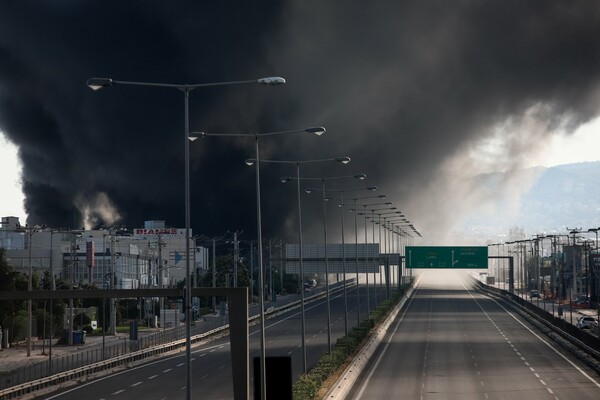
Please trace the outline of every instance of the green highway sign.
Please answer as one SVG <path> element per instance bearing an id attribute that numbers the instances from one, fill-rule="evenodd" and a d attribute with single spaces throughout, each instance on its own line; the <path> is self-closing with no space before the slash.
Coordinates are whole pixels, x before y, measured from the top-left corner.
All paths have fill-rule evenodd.
<path id="1" fill-rule="evenodd" d="M 488 269 L 488 246 L 482 246 L 463 247 L 449 246 L 406 246 L 405 256 L 407 268 L 438 269 Z"/>

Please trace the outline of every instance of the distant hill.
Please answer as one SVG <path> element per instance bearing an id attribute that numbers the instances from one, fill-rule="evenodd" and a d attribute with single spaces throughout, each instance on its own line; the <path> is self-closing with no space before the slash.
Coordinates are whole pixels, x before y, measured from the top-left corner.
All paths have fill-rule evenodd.
<path id="1" fill-rule="evenodd" d="M 559 227 L 563 226 L 585 228 L 600 227 L 600 162 L 587 162 L 583 163 L 563 165 L 550 168 L 546 168 L 522 200 L 522 216 L 528 225 L 552 227 Z"/>
<path id="2" fill-rule="evenodd" d="M 498 212 L 494 215 L 474 215 L 464 222 L 464 227 L 485 235 L 493 235 L 497 233 L 507 233 L 509 228 L 515 226 L 523 227 L 526 234 L 558 232 L 564 233 L 567 227 L 584 229 L 600 227 L 600 162 L 586 162 L 556 166 L 549 168 L 537 167 L 522 171 L 523 178 L 523 186 L 514 183 L 507 187 L 507 174 L 499 173 L 481 175 L 477 177 L 477 183 L 482 189 L 496 194 L 497 201 L 495 208 Z M 520 201 L 514 207 L 514 199 L 521 195 Z M 513 210 L 509 216 L 502 210 Z M 524 186 L 529 186 L 523 191 Z"/>

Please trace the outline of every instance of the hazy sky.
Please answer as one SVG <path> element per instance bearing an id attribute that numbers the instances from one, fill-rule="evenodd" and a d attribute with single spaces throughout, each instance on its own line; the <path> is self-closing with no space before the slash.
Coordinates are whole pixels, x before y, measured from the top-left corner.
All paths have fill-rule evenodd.
<path id="1" fill-rule="evenodd" d="M 524 164 L 524 167 L 544 166 L 549 167 L 557 165 L 590 161 L 600 161 L 600 134 L 600 120 L 595 120 L 580 127 L 571 135 L 556 134 L 551 137 L 546 149 L 535 157 L 530 158 L 528 163 Z M 23 206 L 24 197 L 20 183 L 21 177 L 21 168 L 17 153 L 17 147 L 6 139 L 3 133 L 0 137 L 0 185 L 3 189 L 2 201 L 0 205 L 0 216 L 18 216 L 23 223 L 27 218 Z M 485 150 L 497 155 L 497 143 L 490 143 L 489 147 L 485 147 L 478 155 L 485 158 Z M 482 172 L 502 172 L 491 169 Z"/>
<path id="2" fill-rule="evenodd" d="M 367 173 L 367 185 L 375 185 L 425 234 L 451 232 L 465 216 L 481 208 L 509 216 L 509 210 L 498 208 L 497 198 L 510 198 L 517 207 L 520 194 L 528 188 L 519 171 L 529 166 L 595 160 L 593 128 L 581 129 L 600 115 L 600 3 L 595 0 L 574 1 L 492 0 L 483 2 L 460 0 L 305 1 L 155 2 L 140 1 L 62 2 L 31 0 L 0 5 L 0 130 L 20 148 L 25 205 L 30 223 L 71 227 L 75 216 L 79 225 L 96 226 L 120 223 L 138 227 L 146 219 L 162 219 L 175 226 L 183 226 L 183 99 L 177 90 L 118 86 L 94 92 L 84 85 L 90 77 L 110 77 L 117 80 L 177 83 L 217 82 L 280 75 L 288 82 L 276 88 L 252 85 L 193 90 L 190 96 L 190 128 L 210 132 L 269 132 L 323 125 L 328 132 L 320 138 L 300 135 L 267 138 L 261 142 L 261 157 L 294 160 L 351 156 L 351 164 L 303 167 L 302 176 L 320 177 Z M 252 140 L 205 138 L 190 146 L 192 226 L 195 232 L 216 235 L 228 230 L 244 230 L 250 239 L 256 227 L 253 172 L 242 161 L 253 156 Z M 293 238 L 296 226 L 295 193 L 291 185 L 279 184 L 279 177 L 293 174 L 289 167 L 266 165 L 261 169 L 264 235 Z M 321 237 L 320 204 L 318 196 L 306 196 L 302 207 L 307 240 Z M 484 193 L 471 178 L 489 171 L 506 171 L 499 194 Z M 2 214 L 21 214 L 22 210 L 9 210 L 7 193 L 18 178 L 14 158 L 2 173 Z M 339 181 L 330 188 L 358 190 L 362 183 Z M 338 216 L 330 210 L 331 234 L 339 236 Z"/>

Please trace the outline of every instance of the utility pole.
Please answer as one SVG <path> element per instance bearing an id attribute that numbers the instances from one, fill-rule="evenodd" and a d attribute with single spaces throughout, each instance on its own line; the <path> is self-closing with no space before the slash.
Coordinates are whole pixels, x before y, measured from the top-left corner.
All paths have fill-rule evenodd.
<path id="1" fill-rule="evenodd" d="M 162 247 L 162 236 L 159 232 L 158 237 L 158 264 L 157 269 L 158 281 L 157 283 L 159 288 L 162 289 L 163 287 L 163 270 Z M 164 297 L 161 296 L 159 299 L 159 310 L 160 308 L 159 315 L 162 314 L 163 318 L 162 320 L 163 322 L 161 326 L 163 330 L 166 325 L 166 313 L 164 309 Z"/>
<path id="2" fill-rule="evenodd" d="M 213 260 L 212 263 L 212 287 L 216 289 L 216 238 L 212 238 L 212 250 L 213 248 L 212 255 Z M 212 310 L 213 314 L 216 314 L 216 296 L 212 296 Z"/>
<path id="3" fill-rule="evenodd" d="M 239 250 L 238 247 L 237 232 L 238 231 L 234 232 L 234 243 L 233 241 L 234 247 L 234 263 L 233 270 L 234 272 L 233 287 L 236 288 L 238 287 L 238 259 L 239 255 L 238 254 Z"/>
<path id="4" fill-rule="evenodd" d="M 111 237 L 111 273 L 110 290 L 115 289 L 116 266 L 115 263 L 115 232 L 112 227 L 110 231 Z M 112 335 L 116 336 L 117 332 L 116 331 L 116 317 L 115 298 L 111 296 L 110 301 L 110 309 L 111 327 L 111 331 Z"/>
<path id="5" fill-rule="evenodd" d="M 70 290 L 73 290 L 74 270 L 76 266 L 75 261 L 75 254 L 76 236 L 72 231 L 71 237 L 72 235 L 71 242 L 71 266 L 69 276 L 70 274 L 69 284 Z M 73 322 L 74 324 L 73 311 L 74 304 L 72 297 L 69 300 L 69 314 L 68 345 L 71 346 L 73 345 Z"/>
<path id="6" fill-rule="evenodd" d="M 254 258 L 253 245 L 251 240 L 250 243 L 250 292 L 251 304 L 255 303 L 254 302 L 254 280 L 253 276 L 254 272 Z"/>

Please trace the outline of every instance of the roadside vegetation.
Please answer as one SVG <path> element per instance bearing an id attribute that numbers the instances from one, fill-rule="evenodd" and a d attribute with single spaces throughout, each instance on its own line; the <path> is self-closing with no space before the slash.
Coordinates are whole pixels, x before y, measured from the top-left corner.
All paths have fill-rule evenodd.
<path id="1" fill-rule="evenodd" d="M 374 331 L 385 319 L 402 298 L 405 292 L 411 286 L 406 284 L 399 290 L 393 290 L 390 296 L 390 300 L 386 300 L 380 303 L 376 309 L 371 312 L 368 319 L 363 320 L 358 327 L 353 327 L 351 332 L 346 336 L 339 338 L 336 342 L 332 349 L 331 354 L 324 354 L 307 374 L 303 374 L 293 383 L 293 400 L 311 400 L 323 398 L 330 386 L 344 370 L 348 364 L 372 335 Z"/>

